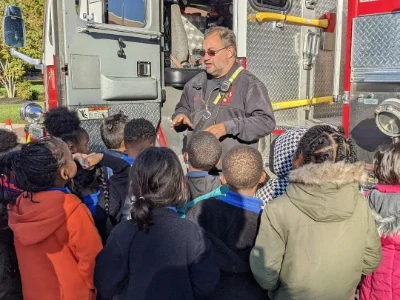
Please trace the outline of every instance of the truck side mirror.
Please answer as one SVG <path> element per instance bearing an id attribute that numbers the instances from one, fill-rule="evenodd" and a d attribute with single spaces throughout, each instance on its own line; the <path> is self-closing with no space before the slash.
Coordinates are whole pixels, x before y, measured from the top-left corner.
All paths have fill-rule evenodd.
<path id="1" fill-rule="evenodd" d="M 6 6 L 4 15 L 3 19 L 2 34 L 4 44 L 10 47 L 14 47 L 16 48 L 25 46 L 26 37 L 24 20 L 22 18 L 21 9 L 16 6 Z"/>

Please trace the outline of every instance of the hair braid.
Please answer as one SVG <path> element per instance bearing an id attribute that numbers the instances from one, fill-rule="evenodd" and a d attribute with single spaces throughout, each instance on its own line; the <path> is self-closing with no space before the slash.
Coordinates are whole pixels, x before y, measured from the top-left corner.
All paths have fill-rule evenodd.
<path id="1" fill-rule="evenodd" d="M 81 164 L 77 164 L 77 172 L 75 176 L 70 182 L 70 188 L 73 194 L 74 194 L 80 198 L 81 198 L 83 191 L 85 187 L 85 182 L 84 184 L 85 178 L 85 170 L 79 165 Z"/>
<path id="2" fill-rule="evenodd" d="M 347 154 L 347 147 L 343 144 L 345 143 L 345 139 L 343 136 L 339 135 L 338 137 L 337 135 L 337 144 L 336 157 L 335 161 L 348 161 Z"/>
<path id="3" fill-rule="evenodd" d="M 104 200 L 104 208 L 108 216 L 109 215 L 110 209 L 110 208 L 109 189 L 106 180 L 105 172 L 104 167 L 99 166 L 98 171 L 98 178 L 99 184 L 102 189 Z"/>
<path id="4" fill-rule="evenodd" d="M 349 138 L 348 140 L 347 138 L 347 143 L 349 146 L 349 161 L 350 163 L 354 163 L 358 161 L 357 151 L 356 150 L 353 140 Z"/>

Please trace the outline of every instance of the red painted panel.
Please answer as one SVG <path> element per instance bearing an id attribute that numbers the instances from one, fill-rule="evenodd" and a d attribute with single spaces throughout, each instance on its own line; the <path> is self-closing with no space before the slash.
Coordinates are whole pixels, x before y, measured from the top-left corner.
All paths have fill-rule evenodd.
<path id="1" fill-rule="evenodd" d="M 356 16 L 368 15 L 373 14 L 391 13 L 393 12 L 400 11 L 400 0 L 378 0 L 366 2 L 364 2 L 361 0 L 356 0 L 358 5 L 357 13 Z M 352 0 L 349 1 L 352 2 Z"/>
<path id="2" fill-rule="evenodd" d="M 276 129 L 272 131 L 272 134 L 275 135 L 280 135 L 284 133 L 285 131 L 286 130 Z"/>
<path id="3" fill-rule="evenodd" d="M 57 84 L 56 69 L 55 65 L 56 63 L 56 59 L 54 55 L 53 58 L 54 63 L 55 64 L 46 66 L 46 70 L 47 74 L 46 78 L 45 87 L 47 90 L 47 107 L 49 110 L 58 107 L 58 99 Z"/>
<path id="4" fill-rule="evenodd" d="M 342 125 L 345 131 L 346 138 L 347 137 L 349 137 L 350 125 L 350 106 L 349 104 L 345 104 L 343 105 L 342 114 Z"/>
<path id="5" fill-rule="evenodd" d="M 166 139 L 163 129 L 161 125 L 158 126 L 157 134 L 157 138 L 158 142 L 161 147 L 168 147 L 167 139 Z"/>

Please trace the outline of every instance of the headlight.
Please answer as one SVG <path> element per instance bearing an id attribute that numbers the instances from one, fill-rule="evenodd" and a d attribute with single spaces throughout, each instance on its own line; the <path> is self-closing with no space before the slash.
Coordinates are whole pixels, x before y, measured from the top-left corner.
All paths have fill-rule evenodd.
<path id="1" fill-rule="evenodd" d="M 38 123 L 39 123 L 43 115 L 43 111 L 41 106 L 36 103 L 32 102 L 26 102 L 22 105 L 20 113 L 21 118 L 31 124 Z"/>
<path id="2" fill-rule="evenodd" d="M 387 99 L 382 102 L 377 108 L 375 112 L 375 120 L 378 127 L 385 135 L 395 138 L 400 136 L 400 99 L 390 98 L 392 99 Z"/>

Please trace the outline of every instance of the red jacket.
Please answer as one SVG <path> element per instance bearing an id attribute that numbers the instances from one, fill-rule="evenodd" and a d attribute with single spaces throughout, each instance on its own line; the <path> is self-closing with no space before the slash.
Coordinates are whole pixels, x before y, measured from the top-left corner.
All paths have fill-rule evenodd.
<path id="1" fill-rule="evenodd" d="M 89 211 L 81 201 L 76 196 L 56 190 L 33 194 L 32 202 L 24 193 L 18 199 L 16 205 L 9 205 L 9 226 L 13 230 L 16 251 L 23 285 L 23 292 L 24 300 L 83 300 L 94 299 L 95 295 L 93 281 L 93 274 L 96 256 L 103 247 L 98 233 L 95 227 Z"/>
<path id="2" fill-rule="evenodd" d="M 373 212 L 377 225 L 378 230 L 381 236 L 382 252 L 382 260 L 379 266 L 374 272 L 363 279 L 362 285 L 360 291 L 360 300 L 389 300 L 400 299 L 400 214 L 400 185 L 396 186 L 382 185 L 377 185 L 376 189 L 366 194 Z"/>

